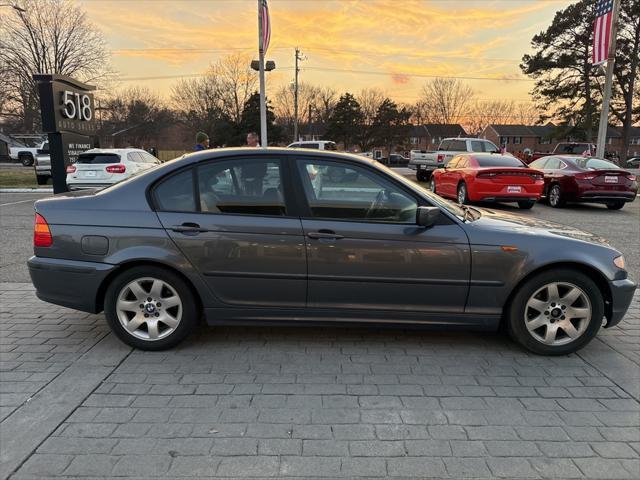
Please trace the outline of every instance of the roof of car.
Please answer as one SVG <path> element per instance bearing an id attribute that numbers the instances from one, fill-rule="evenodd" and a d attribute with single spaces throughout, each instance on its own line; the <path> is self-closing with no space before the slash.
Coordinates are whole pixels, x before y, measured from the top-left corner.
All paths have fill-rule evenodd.
<path id="1" fill-rule="evenodd" d="M 116 153 L 121 154 L 119 153 L 136 152 L 146 152 L 145 150 L 137 148 L 94 148 L 81 153 Z"/>
<path id="2" fill-rule="evenodd" d="M 276 155 L 304 157 L 320 157 L 333 158 L 338 157 L 361 163 L 370 165 L 377 162 L 366 156 L 331 150 L 303 149 L 280 147 L 232 147 L 230 148 L 220 148 L 204 150 L 190 153 L 184 155 L 175 160 L 180 162 L 191 163 L 222 157 L 240 156 L 269 155 Z"/>

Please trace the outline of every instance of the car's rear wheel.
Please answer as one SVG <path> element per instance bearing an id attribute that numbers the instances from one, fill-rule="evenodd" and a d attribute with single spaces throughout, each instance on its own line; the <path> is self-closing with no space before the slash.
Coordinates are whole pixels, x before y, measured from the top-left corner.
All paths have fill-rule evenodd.
<path id="1" fill-rule="evenodd" d="M 574 352 L 586 345 L 598 332 L 604 316 L 604 302 L 602 293 L 594 282 L 586 275 L 578 271 L 566 269 L 556 269 L 547 271 L 533 277 L 521 286 L 511 301 L 507 311 L 507 324 L 510 335 L 525 348 L 538 354 L 555 355 L 562 355 Z"/>
<path id="2" fill-rule="evenodd" d="M 32 166 L 34 162 L 34 157 L 30 154 L 21 154 L 23 155 L 19 155 L 19 160 L 22 165 L 26 167 L 28 167 Z"/>
<path id="3" fill-rule="evenodd" d="M 432 176 L 430 184 L 430 190 L 435 194 L 437 194 L 437 190 L 436 181 L 435 177 Z"/>
<path id="4" fill-rule="evenodd" d="M 530 209 L 534 206 L 535 202 L 536 201 L 518 201 L 518 205 L 520 209 Z"/>
<path id="5" fill-rule="evenodd" d="M 613 210 L 618 210 L 623 208 L 625 204 L 625 202 L 623 201 L 616 201 L 612 202 L 608 202 L 606 205 L 608 209 Z"/>
<path id="6" fill-rule="evenodd" d="M 48 175 L 36 175 L 36 179 L 37 185 L 46 185 L 48 181 L 49 177 Z"/>
<path id="7" fill-rule="evenodd" d="M 458 185 L 457 194 L 457 200 L 459 204 L 466 204 L 469 202 L 468 197 L 468 195 L 466 183 L 462 182 Z"/>
<path id="8" fill-rule="evenodd" d="M 547 197 L 549 203 L 551 207 L 558 208 L 565 206 L 565 201 L 560 186 L 557 184 L 555 184 L 550 187 Z"/>
<path id="9" fill-rule="evenodd" d="M 116 277 L 108 287 L 105 295 L 104 308 L 107 321 L 114 333 L 122 340 L 133 347 L 145 350 L 160 350 L 173 347 L 186 337 L 196 323 L 199 311 L 192 291 L 182 278 L 170 271 L 156 266 L 138 266 L 125 271 Z"/>

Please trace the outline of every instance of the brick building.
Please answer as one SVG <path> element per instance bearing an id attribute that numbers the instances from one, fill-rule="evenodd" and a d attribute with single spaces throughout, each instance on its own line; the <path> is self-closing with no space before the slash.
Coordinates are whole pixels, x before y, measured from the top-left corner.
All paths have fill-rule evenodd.
<path id="1" fill-rule="evenodd" d="M 414 150 L 436 150 L 442 139 L 453 137 L 466 137 L 468 135 L 462 126 L 458 124 L 423 124 L 425 125 L 414 126 L 410 133 L 410 148 Z"/>
<path id="2" fill-rule="evenodd" d="M 526 150 L 533 152 L 552 152 L 559 140 L 552 138 L 556 128 L 554 124 L 550 123 L 542 126 L 530 126 L 518 124 L 512 125 L 489 125 L 481 132 L 480 137 L 491 141 L 498 146 L 502 145 L 506 146 L 507 151 L 514 153 L 523 152 Z"/>

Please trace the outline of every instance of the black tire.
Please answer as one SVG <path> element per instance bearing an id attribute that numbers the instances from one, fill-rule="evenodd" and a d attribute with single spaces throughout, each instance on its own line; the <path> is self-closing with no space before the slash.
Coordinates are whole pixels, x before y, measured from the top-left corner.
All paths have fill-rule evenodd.
<path id="1" fill-rule="evenodd" d="M 428 181 L 430 177 L 430 173 L 426 171 L 422 170 L 417 170 L 416 177 L 418 182 L 426 182 Z"/>
<path id="2" fill-rule="evenodd" d="M 576 270 L 561 268 L 548 270 L 532 277 L 519 287 L 506 309 L 506 319 L 508 332 L 513 339 L 526 349 L 535 353 L 545 355 L 564 355 L 572 353 L 582 348 L 594 338 L 601 326 L 604 315 L 604 301 L 602 293 L 596 284 L 586 275 Z M 564 282 L 579 287 L 589 299 L 591 309 L 591 316 L 583 333 L 572 341 L 563 345 L 548 345 L 538 340 L 530 333 L 525 324 L 525 309 L 528 301 L 538 290 L 553 282 Z"/>
<path id="3" fill-rule="evenodd" d="M 460 182 L 457 189 L 457 199 L 458 203 L 463 204 L 467 204 L 469 203 L 467 187 L 465 182 Z"/>
<path id="4" fill-rule="evenodd" d="M 156 266 L 138 266 L 127 270 L 116 276 L 109 285 L 106 291 L 104 301 L 104 310 L 107 322 L 114 333 L 125 343 L 135 348 L 153 351 L 168 349 L 180 343 L 191 331 L 197 323 L 200 311 L 195 297 L 189 285 L 177 274 L 169 270 Z M 146 340 L 138 337 L 128 331 L 119 320 L 116 305 L 118 297 L 125 286 L 135 279 L 151 278 L 161 280 L 175 290 L 181 302 L 182 314 L 176 329 L 165 337 L 154 340 Z"/>
<path id="5" fill-rule="evenodd" d="M 547 200 L 550 206 L 554 208 L 562 208 L 566 203 L 564 196 L 562 192 L 559 184 L 554 184 L 550 186 L 547 196 Z"/>
<path id="6" fill-rule="evenodd" d="M 520 209 L 530 209 L 535 205 L 535 201 L 519 201 L 517 202 Z"/>
<path id="7" fill-rule="evenodd" d="M 430 189 L 432 193 L 437 194 L 437 187 L 435 177 L 432 176 L 430 184 Z"/>
<path id="8" fill-rule="evenodd" d="M 26 167 L 28 167 L 32 166 L 34 162 L 34 157 L 30 154 L 21 154 L 23 155 L 19 155 L 19 160 L 22 165 Z"/>
<path id="9" fill-rule="evenodd" d="M 626 202 L 622 201 L 613 201 L 615 202 L 610 202 L 606 204 L 607 208 L 611 210 L 618 210 L 623 208 Z"/>
<path id="10" fill-rule="evenodd" d="M 36 175 L 37 186 L 38 185 L 46 185 L 48 181 L 49 177 L 50 176 L 44 175 Z"/>

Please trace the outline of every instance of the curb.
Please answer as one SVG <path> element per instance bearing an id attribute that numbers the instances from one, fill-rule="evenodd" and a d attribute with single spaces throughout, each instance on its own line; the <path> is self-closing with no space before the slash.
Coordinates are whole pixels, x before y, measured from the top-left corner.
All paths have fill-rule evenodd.
<path id="1" fill-rule="evenodd" d="M 0 193 L 53 193 L 53 188 L 0 188 Z"/>

